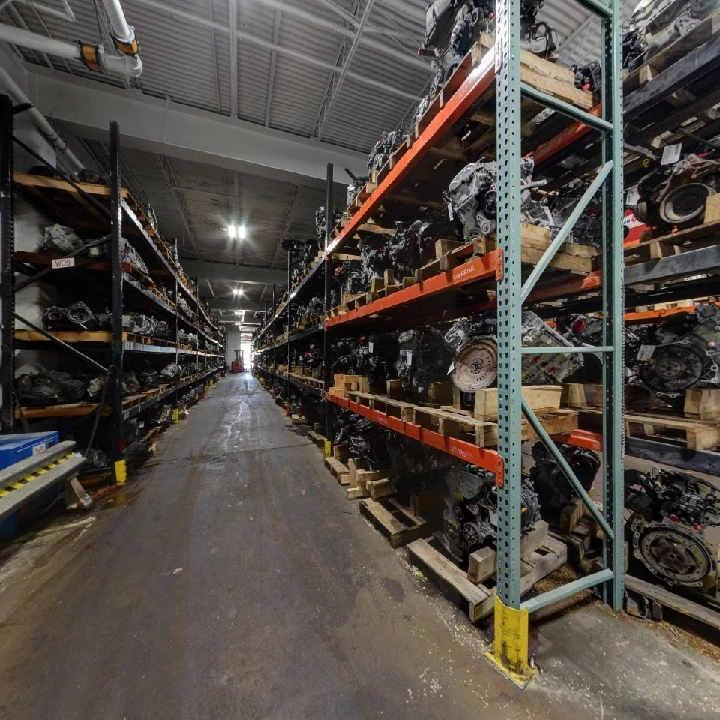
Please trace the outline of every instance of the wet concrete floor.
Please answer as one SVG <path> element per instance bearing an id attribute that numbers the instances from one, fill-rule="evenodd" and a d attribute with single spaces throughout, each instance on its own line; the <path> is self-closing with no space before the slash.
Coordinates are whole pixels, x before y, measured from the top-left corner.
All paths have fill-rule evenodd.
<path id="1" fill-rule="evenodd" d="M 611 613 L 593 601 L 541 623 L 539 630 L 541 673 L 526 691 L 518 690 L 483 658 L 489 635 L 475 628 L 414 569 L 358 513 L 324 467 L 318 448 L 294 429 L 256 380 L 247 375 L 225 377 L 184 421 L 161 436 L 156 455 L 118 499 L 98 504 L 89 517 L 67 518 L 4 552 L 0 561 L 0 719 L 201 718 L 363 718 L 612 719 L 717 718 L 720 705 L 720 671 L 716 662 L 666 627 Z"/>

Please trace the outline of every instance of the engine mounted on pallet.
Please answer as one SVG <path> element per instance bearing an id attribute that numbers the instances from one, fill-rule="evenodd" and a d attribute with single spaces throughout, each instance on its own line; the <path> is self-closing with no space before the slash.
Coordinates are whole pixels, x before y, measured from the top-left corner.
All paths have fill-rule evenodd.
<path id="1" fill-rule="evenodd" d="M 710 546 L 705 536 L 706 528 L 720 526 L 720 491 L 706 480 L 677 471 L 654 468 L 649 473 L 636 470 L 625 470 L 626 507 L 632 514 L 627 526 L 632 537 L 633 554 L 657 577 L 668 585 L 689 588 L 700 588 L 707 592 L 715 592 L 717 588 L 717 549 Z"/>
<path id="2" fill-rule="evenodd" d="M 477 466 L 464 465 L 451 469 L 446 477 L 447 491 L 441 540 L 446 549 L 458 562 L 465 564 L 470 554 L 481 546 L 495 543 L 497 536 L 497 488 L 494 474 Z M 520 496 L 521 514 L 521 532 L 529 531 L 540 519 L 540 506 L 537 495 L 529 478 L 523 477 Z"/>
<path id="3" fill-rule="evenodd" d="M 368 469 L 373 470 L 382 469 L 389 464 L 387 441 L 388 432 L 380 428 L 371 420 L 349 412 L 341 412 L 336 415 L 336 434 L 333 442 L 335 445 L 346 444 L 349 448 L 350 456 L 360 458 Z"/>
<path id="4" fill-rule="evenodd" d="M 445 342 L 442 332 L 436 328 L 429 327 L 424 329 L 414 329 L 403 331 L 398 335 L 399 351 L 399 359 L 396 366 L 398 376 L 406 393 L 417 399 L 426 399 L 429 387 L 432 382 L 444 380 L 447 374 L 447 369 L 452 358 L 452 351 Z"/>
<path id="5" fill-rule="evenodd" d="M 495 187 L 497 172 L 496 162 L 485 162 L 481 161 L 466 165 L 452 180 L 444 197 L 451 218 L 456 220 L 466 241 L 470 241 L 477 237 L 494 234 L 497 222 L 497 195 Z M 532 188 L 547 184 L 544 180 L 533 182 L 532 177 L 534 162 L 532 158 L 522 158 L 521 163 L 521 218 L 523 222 L 549 228 L 553 227 L 553 218 L 546 200 L 535 200 L 531 192 Z"/>
<path id="6" fill-rule="evenodd" d="M 497 331 L 497 314 L 493 311 L 457 321 L 445 335 L 445 341 L 454 351 L 454 357 L 450 366 L 453 383 L 463 393 L 472 393 L 492 386 L 496 383 L 498 364 L 496 335 Z M 526 385 L 561 384 L 584 364 L 579 353 L 538 354 L 524 354 L 522 364 L 522 382 Z M 572 343 L 546 324 L 534 312 L 522 312 L 522 345 L 528 347 L 573 347 Z"/>
<path id="7" fill-rule="evenodd" d="M 642 384 L 662 399 L 672 403 L 673 399 L 681 399 L 683 392 L 691 388 L 720 386 L 720 306 L 714 303 L 697 305 L 695 313 L 678 313 L 659 323 L 632 328 L 626 341 L 626 362 L 630 375 L 630 384 Z"/>
<path id="8" fill-rule="evenodd" d="M 590 201 L 572 229 L 568 241 L 576 244 L 602 248 L 603 226 L 602 199 L 600 193 L 596 193 Z M 587 186 L 579 180 L 574 180 L 559 190 L 557 194 L 549 197 L 548 202 L 552 219 L 551 232 L 552 238 L 560 231 L 582 197 Z"/>
<path id="9" fill-rule="evenodd" d="M 532 446 L 532 456 L 534 464 L 529 473 L 529 478 L 537 494 L 545 519 L 556 519 L 564 507 L 570 503 L 577 495 L 561 468 L 543 442 L 539 441 Z M 558 448 L 585 491 L 589 492 L 601 464 L 600 458 L 595 452 L 575 446 L 559 443 Z"/>
<path id="10" fill-rule="evenodd" d="M 384 167 L 397 147 L 401 145 L 406 137 L 398 130 L 388 132 L 383 132 L 381 139 L 375 144 L 368 157 L 368 176 L 371 178 Z"/>
<path id="11" fill-rule="evenodd" d="M 703 155 L 690 154 L 671 165 L 662 166 L 652 170 L 639 181 L 637 188 L 639 199 L 633 211 L 637 218 L 648 225 L 659 228 L 661 232 L 668 232 L 676 228 L 682 229 L 704 223 L 707 198 L 720 190 L 720 160 L 709 156 L 720 157 L 720 142 L 716 148 Z"/>
<path id="12" fill-rule="evenodd" d="M 444 480 L 446 473 L 458 463 L 452 456 L 400 434 L 388 433 L 388 449 L 390 461 L 390 478 L 394 493 L 405 501 L 411 493 L 419 493 L 435 487 L 444 486 Z"/>
<path id="13" fill-rule="evenodd" d="M 623 67 L 631 71 L 637 68 L 649 60 L 666 46 L 688 33 L 720 6 L 717 0 L 640 0 L 633 11 L 630 22 L 624 29 L 622 41 Z"/>

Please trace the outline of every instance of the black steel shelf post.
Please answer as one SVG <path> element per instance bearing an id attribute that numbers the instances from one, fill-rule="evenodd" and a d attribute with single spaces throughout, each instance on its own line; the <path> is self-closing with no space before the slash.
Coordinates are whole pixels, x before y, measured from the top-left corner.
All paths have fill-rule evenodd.
<path id="1" fill-rule="evenodd" d="M 286 321 L 288 341 L 287 342 L 287 367 L 286 371 L 287 377 L 287 396 L 286 411 L 289 416 L 290 413 L 290 391 L 291 385 L 290 380 L 291 358 L 291 344 L 289 340 L 291 325 L 291 302 L 290 298 L 291 286 L 292 254 L 292 249 L 288 249 L 287 284 L 287 289 L 288 297 L 286 305 Z"/>
<path id="2" fill-rule="evenodd" d="M 334 214 L 332 210 L 333 192 L 333 165 L 328 162 L 327 169 L 326 192 L 326 217 L 325 240 L 325 253 L 331 241 Z M 330 256 L 326 254 L 324 265 L 324 311 L 326 315 L 331 308 L 332 272 L 332 261 Z M 323 357 L 324 379 L 324 393 L 329 391 L 331 378 L 331 351 L 328 334 L 323 327 Z M 332 422 L 332 412 L 331 403 L 325 402 L 325 436 L 328 440 L 331 436 Z"/>
<path id="3" fill-rule="evenodd" d="M 119 126 L 114 120 L 110 125 L 110 163 L 111 245 L 112 320 L 112 365 L 114 372 L 112 403 L 111 434 L 112 443 L 111 456 L 114 480 L 119 485 L 124 485 L 127 478 L 127 471 L 124 456 L 123 413 L 123 400 L 122 396 L 124 351 L 123 340 L 123 297 L 122 234 L 121 180 L 119 154 Z"/>
<path id="4" fill-rule="evenodd" d="M 13 108 L 11 99 L 4 95 L 0 97 L 0 304 L 0 339 L 1 347 L 0 370 L 0 432 L 12 433 L 14 424 L 14 308 L 15 304 L 14 289 L 14 216 L 12 183 L 13 179 Z"/>
<path id="5" fill-rule="evenodd" d="M 178 303 L 179 297 L 179 284 L 176 276 L 173 285 L 173 301 L 175 305 L 174 322 L 175 364 L 179 366 L 179 312 L 180 312 Z M 173 396 L 172 422 L 176 425 L 179 421 L 179 391 L 177 383 Z M 177 250 L 177 239 L 172 240 Z M 180 379 L 178 376 L 178 384 Z"/>

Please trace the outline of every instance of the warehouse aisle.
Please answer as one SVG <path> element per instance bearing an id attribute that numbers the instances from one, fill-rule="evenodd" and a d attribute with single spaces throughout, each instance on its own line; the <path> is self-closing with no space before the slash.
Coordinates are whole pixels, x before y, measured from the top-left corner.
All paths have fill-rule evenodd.
<path id="1" fill-rule="evenodd" d="M 464 718 L 617 718 L 710 717 L 718 690 L 708 686 L 704 704 L 696 688 L 711 679 L 712 662 L 697 654 L 689 664 L 659 631 L 617 619 L 594 605 L 542 628 L 543 654 L 549 669 L 523 694 L 481 658 L 487 641 L 357 514 L 357 503 L 348 503 L 323 465 L 318 448 L 293 429 L 256 380 L 248 375 L 226 377 L 191 412 L 187 420 L 162 435 L 157 455 L 127 491 L 93 513 L 95 520 L 44 533 L 0 567 L 0 665 L 0 718 L 154 718 Z M 596 658 L 598 652 L 627 658 L 613 670 L 618 679 L 600 688 Z M 663 664 L 646 663 L 661 651 Z"/>

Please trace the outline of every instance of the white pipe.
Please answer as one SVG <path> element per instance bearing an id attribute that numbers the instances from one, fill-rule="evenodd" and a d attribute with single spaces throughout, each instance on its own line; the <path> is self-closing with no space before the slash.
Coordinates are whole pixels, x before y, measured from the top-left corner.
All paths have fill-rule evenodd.
<path id="1" fill-rule="evenodd" d="M 46 36 L 33 33 L 29 31 L 0 23 L 0 39 L 9 43 L 63 58 L 83 61 L 80 43 L 54 39 Z M 116 56 L 106 54 L 104 50 L 100 45 L 99 53 L 102 66 L 111 71 L 126 75 L 130 77 L 139 77 L 142 72 L 142 62 L 138 56 Z"/>
<path id="2" fill-rule="evenodd" d="M 112 27 L 114 36 L 118 40 L 125 43 L 132 43 L 136 35 L 127 23 L 121 6 L 119 0 L 102 0 L 104 6 Z"/>
<path id="3" fill-rule="evenodd" d="M 54 147 L 65 156 L 76 171 L 83 169 L 84 166 L 74 153 L 70 150 L 65 142 L 55 131 L 46 119 L 31 102 L 27 96 L 1 64 L 0 66 L 0 80 L 6 89 L 13 97 L 17 104 L 26 104 L 30 105 L 28 112 L 41 132 Z"/>

